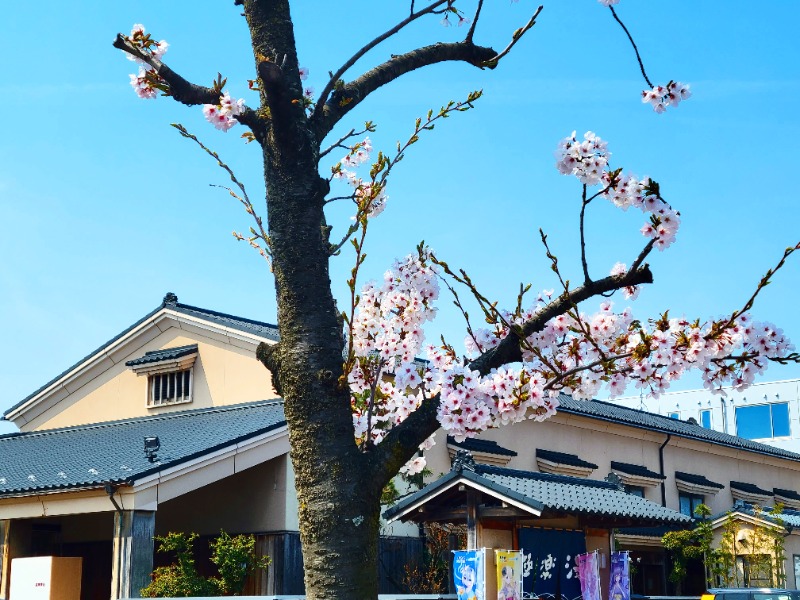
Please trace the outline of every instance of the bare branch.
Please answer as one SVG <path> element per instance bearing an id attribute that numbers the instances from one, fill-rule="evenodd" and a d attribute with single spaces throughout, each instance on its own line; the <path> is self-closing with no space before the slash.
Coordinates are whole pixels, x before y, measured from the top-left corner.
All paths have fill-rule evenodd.
<path id="1" fill-rule="evenodd" d="M 473 19 L 472 23 L 465 39 L 468 43 L 472 42 L 478 20 L 479 20 L 483 5 L 483 0 L 479 0 Z"/>
<path id="2" fill-rule="evenodd" d="M 461 61 L 483 69 L 486 61 L 497 55 L 493 49 L 464 42 L 436 44 L 413 50 L 405 54 L 394 56 L 383 64 L 377 66 L 334 92 L 330 99 L 320 112 L 314 114 L 312 125 L 316 133 L 317 140 L 321 141 L 344 116 L 375 90 L 414 70 L 440 62 Z"/>
<path id="3" fill-rule="evenodd" d="M 352 129 L 346 134 L 340 138 L 333 144 L 319 154 L 319 160 L 336 148 L 342 148 L 340 149 L 350 150 L 350 147 L 343 144 L 344 141 L 352 137 L 356 137 L 368 132 L 374 132 L 376 128 L 374 124 L 370 121 L 365 123 L 365 127 L 363 130 L 359 131 Z"/>
<path id="4" fill-rule="evenodd" d="M 330 255 L 336 255 L 347 242 L 351 237 L 359 229 L 359 225 L 357 222 L 353 222 L 350 226 L 340 242 L 334 245 L 331 245 L 329 251 Z"/>
<path id="5" fill-rule="evenodd" d="M 585 211 L 589 201 L 587 198 L 587 185 L 583 183 L 582 194 L 582 201 L 580 213 L 580 226 L 579 224 L 580 236 L 581 258 L 585 282 L 589 282 L 591 279 L 589 275 L 586 255 L 585 232 Z"/>
<path id="6" fill-rule="evenodd" d="M 635 52 L 638 63 L 642 74 L 646 82 L 650 88 L 655 87 L 646 74 L 644 66 L 637 46 L 632 37 L 632 36 L 627 28 L 618 16 L 613 6 L 608 6 L 614 18 L 623 29 L 627 36 Z"/>
<path id="7" fill-rule="evenodd" d="M 739 316 L 751 309 L 757 296 L 765 287 L 771 283 L 770 278 L 779 270 L 783 267 L 789 256 L 800 249 L 800 241 L 795 246 L 786 248 L 783 255 L 775 267 L 769 269 L 759 282 L 754 292 L 741 309 L 733 312 L 730 318 L 719 330 L 723 331 L 729 328 Z"/>
<path id="8" fill-rule="evenodd" d="M 415 5 L 411 4 L 411 15 L 381 35 L 374 39 L 359 50 L 343 65 L 333 74 L 318 98 L 313 117 L 315 119 L 321 118 L 323 107 L 327 100 L 329 95 L 346 71 L 350 68 L 361 58 L 373 48 L 382 42 L 396 34 L 406 26 L 415 20 L 427 14 L 433 13 L 435 9 L 449 0 L 437 0 L 429 6 L 415 13 L 413 9 Z"/>
<path id="9" fill-rule="evenodd" d="M 227 186 L 216 186 L 227 190 L 232 197 L 240 201 L 244 207 L 246 212 L 252 216 L 258 228 L 258 232 L 251 228 L 254 238 L 248 240 L 251 246 L 257 249 L 264 256 L 271 268 L 270 247 L 269 249 L 270 239 L 264 228 L 262 219 L 258 216 L 252 203 L 250 200 L 243 183 L 239 181 L 230 167 L 225 163 L 221 159 L 217 153 L 206 146 L 194 135 L 189 132 L 183 125 L 174 123 L 172 125 L 184 137 L 193 141 L 204 151 L 210 156 L 217 161 L 218 166 L 227 172 L 232 182 L 240 190 L 242 195 L 240 196 Z M 257 237 L 263 240 L 266 247 L 262 249 L 260 245 L 256 246 L 254 241 Z M 235 234 L 236 238 L 241 240 L 246 239 L 242 236 Z"/>
<path id="10" fill-rule="evenodd" d="M 513 47 L 525 33 L 533 27 L 536 19 L 543 9 L 541 4 L 529 21 L 522 28 L 515 30 L 512 36 L 512 40 L 504 50 L 487 61 L 483 66 L 494 68 L 498 62 L 510 52 Z"/>

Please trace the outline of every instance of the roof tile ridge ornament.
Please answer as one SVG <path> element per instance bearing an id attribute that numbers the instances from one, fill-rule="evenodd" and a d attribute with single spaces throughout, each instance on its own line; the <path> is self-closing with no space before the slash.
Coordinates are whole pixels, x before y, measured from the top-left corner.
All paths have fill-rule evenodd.
<path id="1" fill-rule="evenodd" d="M 621 478 L 615 473 L 611 472 L 603 479 L 607 482 L 617 486 L 620 491 L 625 491 L 625 487 Z"/>
<path id="2" fill-rule="evenodd" d="M 167 292 L 163 299 L 162 303 L 163 307 L 168 305 L 173 306 L 178 303 L 178 299 L 177 295 L 172 292 Z"/>
<path id="3" fill-rule="evenodd" d="M 451 467 L 451 471 L 458 472 L 462 472 L 465 470 L 476 472 L 476 463 L 471 453 L 467 450 L 459 449 L 454 456 Z"/>

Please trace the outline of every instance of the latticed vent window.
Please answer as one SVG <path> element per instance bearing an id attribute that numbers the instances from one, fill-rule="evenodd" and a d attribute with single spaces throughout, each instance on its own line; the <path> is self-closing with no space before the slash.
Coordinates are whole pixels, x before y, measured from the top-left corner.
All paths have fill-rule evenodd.
<path id="1" fill-rule="evenodd" d="M 192 398 L 192 369 L 188 369 L 182 371 L 153 374 L 149 376 L 148 406 L 160 406 L 190 402 Z"/>

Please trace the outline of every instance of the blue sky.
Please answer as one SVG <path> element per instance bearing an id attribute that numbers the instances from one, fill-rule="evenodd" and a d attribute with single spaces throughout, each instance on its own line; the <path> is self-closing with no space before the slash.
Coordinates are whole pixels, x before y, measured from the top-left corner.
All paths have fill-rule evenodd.
<path id="1" fill-rule="evenodd" d="M 388 209 L 373 224 L 364 276 L 374 278 L 423 239 L 444 259 L 467 270 L 486 295 L 510 306 L 521 280 L 539 289 L 556 287 L 537 234 L 543 228 L 568 277 L 578 278 L 578 183 L 554 170 L 553 152 L 558 141 L 572 131 L 593 130 L 610 143 L 613 165 L 660 181 L 664 197 L 683 214 L 677 244 L 650 259 L 656 280 L 633 306 L 643 319 L 669 307 L 673 314 L 713 317 L 740 308 L 765 270 L 800 238 L 796 189 L 800 50 L 795 41 L 800 4 L 789 0 L 759 3 L 621 1 L 617 10 L 636 38 L 651 79 L 660 84 L 675 79 L 692 84 L 693 98 L 659 116 L 638 100 L 643 84 L 631 47 L 608 11 L 593 0 L 546 3 L 538 22 L 494 72 L 461 65 L 435 66 L 379 91 L 354 111 L 344 127 L 356 127 L 369 118 L 378 124 L 373 146 L 390 150 L 410 133 L 415 117 L 480 88 L 485 92 L 474 110 L 446 121 L 411 150 L 390 181 Z M 110 45 L 116 33 L 138 22 L 171 45 L 165 61 L 188 78 L 208 85 L 219 71 L 228 78 L 231 95 L 256 103 L 245 82 L 254 75 L 244 22 L 232 1 L 117 2 L 78 0 L 74 2 L 11 3 L 0 22 L 1 84 L 6 113 L 0 145 L 0 411 L 6 409 L 158 305 L 166 292 L 176 292 L 181 302 L 275 322 L 274 289 L 263 260 L 229 234 L 250 227 L 243 211 L 223 192 L 208 185 L 225 183 L 224 173 L 168 125 L 180 121 L 231 164 L 255 200 L 264 197 L 258 148 L 241 141 L 242 127 L 221 134 L 204 121 L 199 108 L 188 109 L 166 99 L 139 101 L 127 82 L 134 66 Z M 294 9 L 299 54 L 317 91 L 325 85 L 324 74 L 339 67 L 356 49 L 406 15 L 406 2 L 332 4 L 318 0 L 301 0 Z M 604 276 L 616 261 L 630 262 L 641 247 L 642 216 L 595 202 L 590 207 L 587 236 L 591 272 Z M 796 309 L 800 260 L 794 260 L 763 293 L 753 312 L 757 319 L 772 320 L 800 343 L 800 317 Z M 501 49 L 536 8 L 529 0 L 512 3 L 497 0 L 480 23 L 475 41 Z M 421 21 L 359 62 L 349 77 L 411 47 L 464 36 L 464 28 L 444 28 L 433 18 Z M 430 336 L 461 344 L 463 324 L 445 297 Z M 335 292 L 343 301 L 352 254 L 345 252 L 330 266 Z M 333 207 L 328 219 L 340 233 L 349 224 L 350 206 Z M 763 380 L 800 377 L 800 368 L 773 365 Z M 691 377 L 672 389 L 698 386 Z"/>

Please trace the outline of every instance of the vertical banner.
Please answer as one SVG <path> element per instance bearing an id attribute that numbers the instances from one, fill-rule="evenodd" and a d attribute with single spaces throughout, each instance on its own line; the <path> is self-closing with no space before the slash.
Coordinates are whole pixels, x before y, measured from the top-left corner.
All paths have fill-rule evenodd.
<path id="1" fill-rule="evenodd" d="M 629 554 L 626 550 L 625 552 L 611 552 L 611 569 L 609 591 L 609 600 L 630 600 L 629 560 Z"/>
<path id="2" fill-rule="evenodd" d="M 466 550 L 454 551 L 453 571 L 458 600 L 485 600 L 484 571 L 484 550 Z"/>
<path id="3" fill-rule="evenodd" d="M 581 587 L 578 580 L 575 559 L 577 555 L 587 552 L 584 531 L 568 530 L 559 530 L 528 527 L 520 527 L 519 532 L 519 545 L 525 549 L 523 572 L 523 589 L 526 595 L 536 596 L 548 600 L 579 600 L 581 596 Z"/>
<path id="4" fill-rule="evenodd" d="M 576 561 L 581 590 L 582 600 L 601 600 L 599 569 L 599 564 L 597 551 L 584 554 L 576 555 Z"/>
<path id="5" fill-rule="evenodd" d="M 520 600 L 522 595 L 522 551 L 495 550 L 495 557 L 497 577 L 498 600 Z"/>

